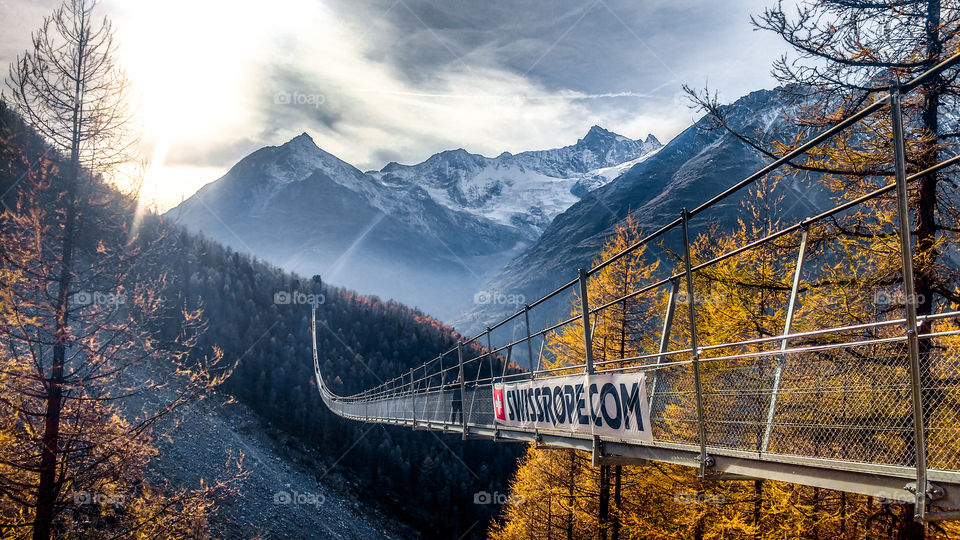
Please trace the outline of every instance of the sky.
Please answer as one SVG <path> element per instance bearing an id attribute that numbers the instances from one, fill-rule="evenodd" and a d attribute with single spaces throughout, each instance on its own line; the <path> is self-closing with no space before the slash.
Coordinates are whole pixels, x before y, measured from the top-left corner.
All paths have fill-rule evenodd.
<path id="1" fill-rule="evenodd" d="M 776 85 L 768 72 L 772 61 L 786 50 L 776 35 L 752 30 L 748 19 L 773 0 L 565 0 L 515 1 L 409 0 L 272 0 L 265 2 L 206 0 L 102 0 L 97 9 L 115 22 L 119 61 L 130 77 L 141 133 L 138 147 L 145 164 L 143 197 L 164 211 L 223 174 L 242 157 L 263 146 L 280 144 L 305 131 L 320 147 L 363 170 L 380 169 L 388 162 L 419 163 L 437 151 L 458 148 L 490 156 L 571 145 L 595 124 L 635 139 L 651 133 L 665 143 L 698 118 L 682 94 L 682 84 L 715 89 L 727 103 L 753 90 Z M 0 0 L 0 62 L 7 65 L 30 44 L 30 34 L 60 2 L 49 0 Z"/>

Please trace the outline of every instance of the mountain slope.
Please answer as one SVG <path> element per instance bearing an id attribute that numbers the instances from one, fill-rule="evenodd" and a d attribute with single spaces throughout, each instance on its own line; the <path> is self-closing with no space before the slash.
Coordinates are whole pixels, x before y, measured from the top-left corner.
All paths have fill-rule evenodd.
<path id="1" fill-rule="evenodd" d="M 150 475 L 158 481 L 198 488 L 202 482 L 224 476 L 224 462 L 228 455 L 243 456 L 244 475 L 238 482 L 238 495 L 221 501 L 210 522 L 214 537 L 279 539 L 311 537 L 321 531 L 324 537 L 341 539 L 412 538 L 422 536 L 405 524 L 384 514 L 381 508 L 361 499 L 350 471 L 336 470 L 321 477 L 314 468 L 306 464 L 307 450 L 294 439 L 281 435 L 248 407 L 218 393 L 205 400 L 189 404 L 160 426 L 166 434 L 158 443 L 159 455 L 149 463 Z M 162 397 L 153 394 L 126 399 L 125 405 L 134 415 L 144 400 L 171 400 L 173 390 L 166 387 L 157 391 Z M 169 381 L 167 370 L 163 365 L 127 374 L 134 381 L 159 377 Z M 283 498 L 296 493 L 304 504 L 296 504 Z"/>
<path id="2" fill-rule="evenodd" d="M 459 150 L 442 152 L 417 165 L 389 164 L 380 171 L 365 173 L 317 147 L 309 136 L 304 133 L 281 146 L 262 148 L 240 161 L 222 178 L 206 186 L 165 215 L 190 229 L 301 274 L 323 276 L 327 281 L 370 294 L 393 298 L 422 308 L 443 319 L 452 318 L 486 278 L 532 243 L 555 216 L 578 200 L 578 194 L 610 181 L 609 168 L 648 155 L 660 146 L 654 136 L 638 142 L 595 126 L 583 139 L 568 147 L 489 158 Z"/>
<path id="3" fill-rule="evenodd" d="M 589 193 L 556 218 L 537 241 L 481 287 L 490 294 L 519 295 L 531 301 L 542 296 L 576 276 L 577 267 L 589 267 L 614 225 L 631 213 L 643 231 L 651 232 L 677 218 L 682 207 L 694 208 L 737 181 L 743 179 L 766 163 L 759 154 L 725 131 L 710 129 L 709 119 L 704 117 L 655 153 L 637 163 L 612 182 Z M 775 128 L 787 128 L 781 124 L 782 112 L 787 105 L 775 89 L 754 92 L 727 106 L 728 119 L 739 132 L 767 132 Z M 475 332 L 513 312 L 514 306 L 494 303 L 470 305 L 454 323 L 462 331 Z M 779 188 L 793 214 L 824 206 L 826 202 L 823 194 L 784 180 Z M 711 210 L 710 219 L 721 227 L 734 227 L 742 198 L 749 192 L 745 189 Z M 555 319 L 567 313 L 569 305 L 557 302 L 551 310 L 540 311 L 535 317 L 540 323 Z M 695 231 L 705 223 L 702 219 L 694 222 Z"/>

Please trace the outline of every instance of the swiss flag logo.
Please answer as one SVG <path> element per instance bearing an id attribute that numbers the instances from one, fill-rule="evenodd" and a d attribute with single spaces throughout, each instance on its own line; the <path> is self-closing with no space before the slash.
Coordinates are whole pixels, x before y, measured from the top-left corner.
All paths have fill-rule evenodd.
<path id="1" fill-rule="evenodd" d="M 495 416 L 496 420 L 506 420 L 503 398 L 503 388 L 495 388 L 493 391 L 493 401 Z"/>

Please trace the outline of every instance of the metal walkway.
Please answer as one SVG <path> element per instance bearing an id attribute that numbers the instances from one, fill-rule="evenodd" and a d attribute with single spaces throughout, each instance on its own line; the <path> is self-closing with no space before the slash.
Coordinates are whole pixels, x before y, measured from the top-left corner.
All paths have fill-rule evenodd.
<path id="1" fill-rule="evenodd" d="M 650 460 L 696 467 L 703 479 L 763 478 L 916 503 L 916 520 L 960 519 L 960 339 L 960 311 L 917 317 L 914 291 L 907 193 L 910 182 L 960 162 L 960 155 L 908 176 L 906 172 L 900 95 L 910 92 L 960 61 L 958 54 L 916 79 L 881 93 L 866 107 L 713 198 L 589 270 L 580 270 L 577 278 L 440 356 L 372 389 L 350 396 L 335 395 L 324 381 L 317 352 L 316 313 L 313 322 L 313 356 L 317 384 L 325 404 L 337 415 L 354 420 L 458 433 L 467 438 L 533 442 L 547 448 L 571 448 L 592 452 L 594 464 L 632 464 Z M 880 113 L 893 129 L 892 183 L 695 265 L 691 265 L 689 221 L 853 125 Z M 854 325 L 791 332 L 800 295 L 811 286 L 805 273 L 816 267 L 807 242 L 811 230 L 824 222 L 885 200 L 899 217 L 890 234 L 899 246 L 899 285 L 881 294 L 899 304 L 895 310 L 879 310 L 875 320 Z M 769 246 L 795 246 L 784 282 L 790 284 L 782 334 L 730 343 L 698 344 L 697 323 L 707 312 L 696 301 L 705 273 Z M 597 305 L 589 306 L 588 280 L 635 252 L 671 235 L 678 235 L 682 261 L 671 273 Z M 656 350 L 596 361 L 596 328 L 608 313 L 644 298 L 664 298 L 655 335 L 646 337 Z M 606 419 L 608 428 L 628 415 L 627 388 L 605 383 L 614 374 L 631 377 L 641 388 L 644 436 L 621 436 L 599 427 Z M 580 314 L 533 332 L 530 312 L 565 293 L 574 295 Z M 572 331 L 581 335 L 576 365 L 558 365 L 546 345 L 550 336 Z M 590 410 L 578 427 L 574 411 Z M 518 356 L 529 362 L 529 369 L 520 369 Z"/>

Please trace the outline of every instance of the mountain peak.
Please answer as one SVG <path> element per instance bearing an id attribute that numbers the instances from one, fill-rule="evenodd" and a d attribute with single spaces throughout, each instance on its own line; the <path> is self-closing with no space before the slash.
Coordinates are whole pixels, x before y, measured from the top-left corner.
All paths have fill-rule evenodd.
<path id="1" fill-rule="evenodd" d="M 644 141 L 644 146 L 661 147 L 662 144 L 651 132 Z"/>
<path id="2" fill-rule="evenodd" d="M 404 166 L 396 161 L 391 161 L 384 166 L 379 172 L 385 173 L 394 171 L 402 169 Z"/>
<path id="3" fill-rule="evenodd" d="M 590 148 L 605 148 L 617 141 L 627 138 L 605 129 L 599 126 L 593 125 L 584 137 L 577 142 Z"/>
<path id="4" fill-rule="evenodd" d="M 477 154 L 473 154 L 462 148 L 450 150 L 446 150 L 432 156 L 426 162 L 438 162 L 470 168 L 486 159 Z"/>
<path id="5" fill-rule="evenodd" d="M 310 135 L 304 132 L 299 135 L 291 139 L 287 142 L 281 146 L 297 147 L 314 148 L 318 148 L 315 142 Z"/>
<path id="6" fill-rule="evenodd" d="M 264 185 L 280 186 L 285 184 L 304 180 L 319 171 L 349 189 L 363 189 L 357 185 L 364 183 L 359 179 L 363 174 L 359 170 L 319 147 L 310 135 L 304 132 L 278 146 L 267 146 L 242 159 L 234 168 L 256 170 L 256 174 L 247 176 L 258 178 L 260 183 Z"/>
<path id="7" fill-rule="evenodd" d="M 602 141 L 608 139 L 612 136 L 616 136 L 617 135 L 597 125 L 593 125 L 589 130 L 585 136 L 581 140 L 585 143 L 589 143 L 592 141 Z"/>
<path id="8" fill-rule="evenodd" d="M 585 137 L 601 135 L 606 134 L 610 134 L 611 132 L 597 125 L 593 125 L 590 129 Z"/>

